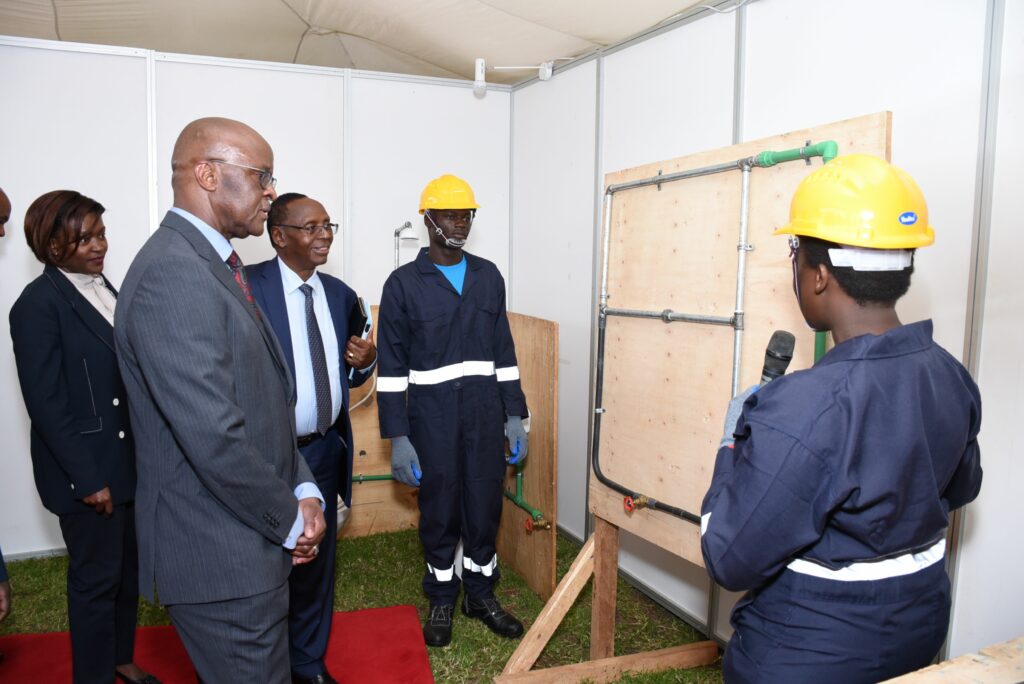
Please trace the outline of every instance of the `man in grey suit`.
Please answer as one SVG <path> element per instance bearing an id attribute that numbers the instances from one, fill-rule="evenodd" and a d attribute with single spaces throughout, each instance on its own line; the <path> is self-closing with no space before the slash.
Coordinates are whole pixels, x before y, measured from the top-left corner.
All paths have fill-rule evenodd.
<path id="1" fill-rule="evenodd" d="M 172 155 L 174 205 L 134 260 L 123 283 L 116 310 L 115 340 L 135 432 L 138 475 L 136 498 L 140 588 L 151 601 L 155 590 L 166 607 L 201 679 L 210 683 L 255 681 L 282 684 L 289 682 L 287 639 L 288 577 L 292 564 L 312 561 L 325 530 L 322 496 L 296 446 L 293 381 L 277 341 L 254 302 L 240 260 L 227 240 L 261 234 L 274 191 L 272 148 L 256 131 L 237 121 L 211 118 L 193 121 L 180 133 Z"/>

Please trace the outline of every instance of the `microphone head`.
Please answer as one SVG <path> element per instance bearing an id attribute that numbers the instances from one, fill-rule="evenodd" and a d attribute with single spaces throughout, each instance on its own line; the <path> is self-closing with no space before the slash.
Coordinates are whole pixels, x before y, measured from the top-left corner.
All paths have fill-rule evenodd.
<path id="1" fill-rule="evenodd" d="M 795 337 L 792 333 L 782 330 L 777 330 L 772 335 L 766 349 L 762 378 L 762 383 L 779 377 L 784 374 L 792 359 L 795 347 Z"/>

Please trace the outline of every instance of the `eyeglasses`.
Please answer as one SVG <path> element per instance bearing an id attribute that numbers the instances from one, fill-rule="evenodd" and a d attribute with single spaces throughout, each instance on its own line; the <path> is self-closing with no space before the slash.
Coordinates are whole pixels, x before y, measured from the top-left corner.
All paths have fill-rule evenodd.
<path id="1" fill-rule="evenodd" d="M 303 231 L 310 235 L 318 234 L 321 230 L 333 235 L 338 232 L 339 224 L 335 223 L 328 223 L 321 225 L 307 225 L 303 226 L 275 223 L 273 226 L 285 227 Z"/>
<path id="2" fill-rule="evenodd" d="M 266 189 L 269 187 L 276 187 L 277 179 L 272 176 L 272 172 L 267 170 L 241 164 L 221 159 L 209 159 L 208 162 L 214 163 L 225 164 L 249 170 L 256 171 L 259 175 L 259 184 L 262 189 Z"/>

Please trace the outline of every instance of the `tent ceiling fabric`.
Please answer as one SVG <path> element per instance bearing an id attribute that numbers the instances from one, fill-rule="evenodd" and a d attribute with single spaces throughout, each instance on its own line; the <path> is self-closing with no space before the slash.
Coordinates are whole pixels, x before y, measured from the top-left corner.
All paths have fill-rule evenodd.
<path id="1" fill-rule="evenodd" d="M 0 0 L 0 34 L 151 49 L 155 51 L 260 60 L 452 78 L 473 79 L 474 60 L 482 56 L 489 66 L 521 66 L 579 56 L 594 49 L 612 45 L 698 5 L 703 0 L 645 0 L 627 3 L 622 0 Z M 487 72 L 488 82 L 514 83 L 536 76 L 536 70 Z"/>

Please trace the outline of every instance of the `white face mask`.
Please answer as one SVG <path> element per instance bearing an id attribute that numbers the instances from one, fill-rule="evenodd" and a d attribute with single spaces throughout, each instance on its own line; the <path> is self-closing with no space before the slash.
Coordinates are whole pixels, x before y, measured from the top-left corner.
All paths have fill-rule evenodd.
<path id="1" fill-rule="evenodd" d="M 462 249 L 466 243 L 466 240 L 459 240 L 448 238 L 439 227 L 433 219 L 428 211 L 424 214 L 434 227 L 435 233 L 440 237 L 444 239 L 446 246 L 452 249 Z"/>

